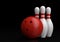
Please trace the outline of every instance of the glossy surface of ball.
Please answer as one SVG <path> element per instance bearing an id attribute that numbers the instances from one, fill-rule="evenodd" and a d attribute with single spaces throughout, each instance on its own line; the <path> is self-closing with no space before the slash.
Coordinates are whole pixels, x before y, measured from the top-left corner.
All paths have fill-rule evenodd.
<path id="1" fill-rule="evenodd" d="M 22 23 L 21 26 L 21 30 L 24 35 L 29 38 L 35 38 L 39 36 L 40 35 L 41 35 L 43 28 L 43 26 L 40 20 L 39 19 L 32 16 L 25 18 Z"/>

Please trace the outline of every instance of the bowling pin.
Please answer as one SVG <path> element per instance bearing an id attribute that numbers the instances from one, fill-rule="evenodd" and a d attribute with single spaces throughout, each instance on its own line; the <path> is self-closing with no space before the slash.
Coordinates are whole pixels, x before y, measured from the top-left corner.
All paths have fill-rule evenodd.
<path id="1" fill-rule="evenodd" d="M 35 7 L 34 11 L 35 13 L 35 17 L 38 18 L 39 18 L 39 7 Z"/>
<path id="2" fill-rule="evenodd" d="M 51 17 L 51 9 L 52 8 L 48 7 L 46 9 L 46 18 L 48 19 L 46 19 L 48 26 L 48 28 L 47 37 L 51 37 L 53 32 L 53 24 L 50 17 Z"/>
<path id="3" fill-rule="evenodd" d="M 40 19 L 43 25 L 43 30 L 41 36 L 41 38 L 46 38 L 47 33 L 48 29 L 47 22 L 45 18 L 45 6 L 41 6 L 40 9 L 40 13 L 41 11 L 40 15 L 41 15 Z"/>
<path id="4" fill-rule="evenodd" d="M 39 19 L 39 15 L 40 11 L 39 7 L 35 7 L 34 11 L 35 13 L 35 17 Z M 40 37 L 42 35 L 40 34 L 38 37 Z M 40 21 L 42 24 L 41 20 Z M 41 25 L 43 26 L 43 24 Z M 43 31 L 43 27 L 42 28 Z M 37 24 L 36 23 L 36 25 L 37 25 Z M 42 31 L 41 32 L 42 34 Z"/>

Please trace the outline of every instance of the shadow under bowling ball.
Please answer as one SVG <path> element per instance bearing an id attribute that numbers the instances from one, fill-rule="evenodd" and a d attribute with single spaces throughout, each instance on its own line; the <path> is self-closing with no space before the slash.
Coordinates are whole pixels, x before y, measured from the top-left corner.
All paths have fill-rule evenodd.
<path id="1" fill-rule="evenodd" d="M 23 40 L 25 41 L 21 41 L 24 42 L 38 42 L 38 40 Z"/>

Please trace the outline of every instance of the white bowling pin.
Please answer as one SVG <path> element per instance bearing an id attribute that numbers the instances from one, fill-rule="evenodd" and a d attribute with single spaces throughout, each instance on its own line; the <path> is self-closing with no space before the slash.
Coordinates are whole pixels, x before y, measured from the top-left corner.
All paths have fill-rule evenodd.
<path id="1" fill-rule="evenodd" d="M 46 10 L 47 13 L 46 14 L 47 19 L 45 20 L 47 20 L 48 28 L 47 37 L 51 37 L 53 32 L 53 24 L 50 17 L 51 15 L 51 8 L 49 7 L 47 7 Z"/>
<path id="2" fill-rule="evenodd" d="M 47 22 L 45 18 L 45 6 L 41 6 L 40 9 L 41 15 L 40 13 L 41 17 L 40 19 L 43 25 L 43 30 L 41 36 L 41 38 L 45 38 L 47 34 L 48 29 Z"/>
<path id="3" fill-rule="evenodd" d="M 34 11 L 35 13 L 35 17 L 38 18 L 39 18 L 39 7 L 35 7 Z"/>

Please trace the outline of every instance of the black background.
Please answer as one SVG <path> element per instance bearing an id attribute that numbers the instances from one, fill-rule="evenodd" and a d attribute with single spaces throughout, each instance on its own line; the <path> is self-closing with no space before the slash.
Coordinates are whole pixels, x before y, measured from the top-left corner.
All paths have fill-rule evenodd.
<path id="1" fill-rule="evenodd" d="M 38 41 L 42 42 L 46 41 L 50 42 L 54 41 L 52 42 L 59 42 L 60 40 L 60 26 L 59 28 L 60 22 L 59 23 L 60 19 L 60 15 L 59 17 L 60 13 L 60 3 L 59 5 L 60 1 L 56 0 L 58 1 L 53 0 L 55 1 L 49 0 L 51 1 L 47 0 L 48 1 L 42 0 L 23 0 L 19 1 L 12 1 L 14 2 L 10 1 L 12 2 L 8 1 L 9 2 L 5 1 L 7 2 L 3 1 L 4 2 L 0 4 L 2 5 L 1 8 L 0 23 L 1 24 L 0 28 L 1 26 L 0 31 L 1 31 L 0 34 L 1 36 L 0 37 L 2 41 L 18 41 L 16 42 L 21 41 L 28 41 L 28 40 L 32 42 L 35 41 L 33 42 L 38 42 Z M 23 36 L 20 29 L 22 29 L 20 27 L 21 23 L 23 20 L 25 18 L 29 16 L 34 16 L 34 9 L 37 5 L 39 7 L 43 5 L 47 7 L 48 7 L 48 6 L 52 8 L 52 17 L 51 18 L 53 22 L 54 26 L 54 30 L 53 34 L 51 38 L 44 38 L 46 39 L 39 38 L 33 39 L 29 39 Z M 16 24 L 16 25 L 15 26 L 15 24 Z"/>

